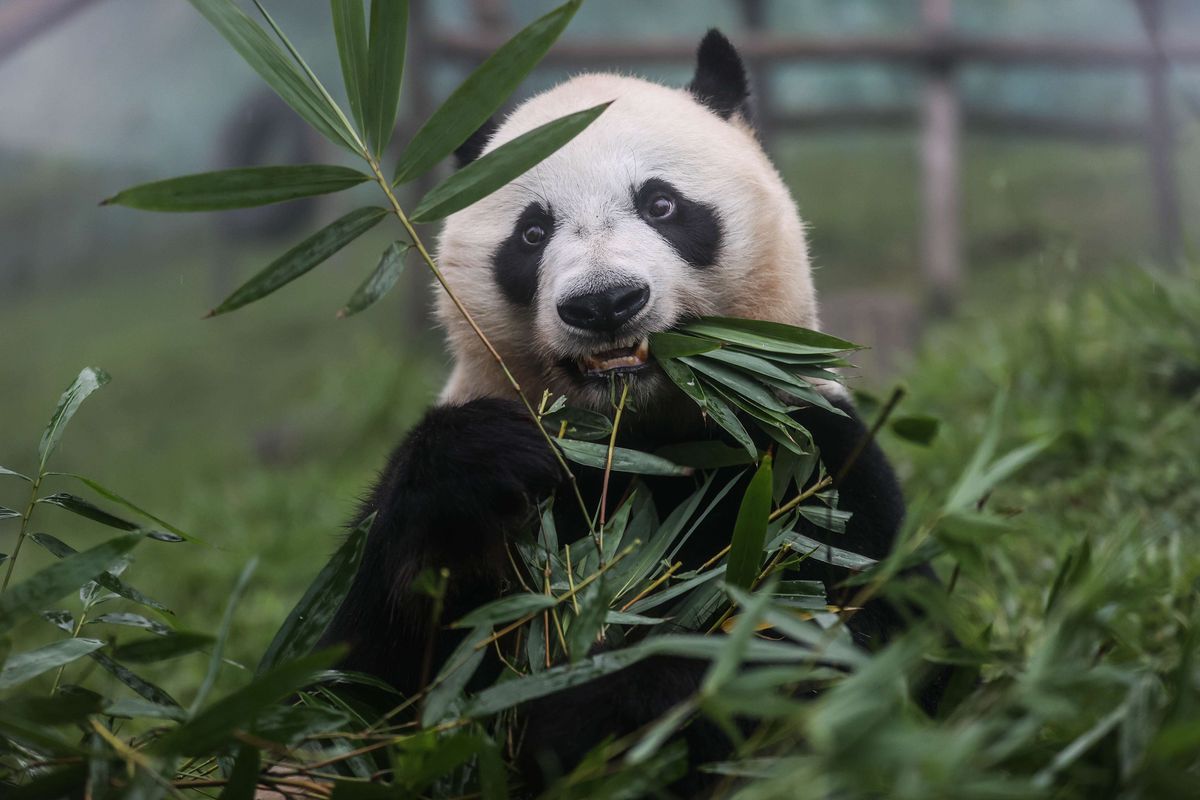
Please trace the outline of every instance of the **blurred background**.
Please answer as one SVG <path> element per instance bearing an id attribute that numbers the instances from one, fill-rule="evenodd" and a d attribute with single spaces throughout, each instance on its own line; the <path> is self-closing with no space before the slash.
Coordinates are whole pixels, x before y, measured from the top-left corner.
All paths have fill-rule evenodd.
<path id="1" fill-rule="evenodd" d="M 285 108 L 188 3 L 156 0 L 0 0 L 0 465 L 33 470 L 38 437 L 59 395 L 84 365 L 101 366 L 114 378 L 77 416 L 52 467 L 86 473 L 209 542 L 213 548 L 144 547 L 133 572 L 139 587 L 177 609 L 189 626 L 210 630 L 236 573 L 251 554 L 262 556 L 256 588 L 239 620 L 239 655 L 258 651 L 337 542 L 337 531 L 393 443 L 434 398 L 448 362 L 429 320 L 427 277 L 415 261 L 397 290 L 360 316 L 338 321 L 334 316 L 396 233 L 383 224 L 305 278 L 251 307 L 213 321 L 204 312 L 284 248 L 356 202 L 345 195 L 243 212 L 174 216 L 97 206 L 101 199 L 130 184 L 193 172 L 255 164 L 347 161 Z M 1150 264 L 1177 272 L 1200 234 L 1200 2 L 1182 0 L 589 0 L 523 95 L 584 69 L 615 69 L 681 85 L 689 79 L 695 45 L 708 27 L 718 26 L 734 40 L 752 68 L 761 134 L 808 220 L 826 330 L 870 346 L 853 385 L 873 392 L 907 378 L 929 402 L 958 397 L 984 408 L 999 378 L 967 369 L 985 346 L 1047 352 L 1029 320 L 1076 316 L 1079 296 Z M 470 69 L 517 29 L 556 4 L 551 0 L 414 0 L 399 128 L 409 135 Z M 339 99 L 343 95 L 326 3 L 268 3 L 289 36 Z M 51 507 L 38 511 L 42 527 L 101 539 L 105 531 Z M 0 487 L 0 505 L 20 504 L 8 484 Z M 1106 330 L 1104 316 L 1086 331 Z"/>

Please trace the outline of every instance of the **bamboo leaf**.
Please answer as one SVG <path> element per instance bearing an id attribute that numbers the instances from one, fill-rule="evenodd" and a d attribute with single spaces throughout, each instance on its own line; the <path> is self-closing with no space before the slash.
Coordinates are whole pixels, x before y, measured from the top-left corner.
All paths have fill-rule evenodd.
<path id="1" fill-rule="evenodd" d="M 169 636 L 175 632 L 171 627 L 161 622 L 150 619 L 142 615 L 128 612 L 116 612 L 104 614 L 87 620 L 87 625 L 100 624 L 107 624 L 144 629 L 160 636 Z"/>
<path id="2" fill-rule="evenodd" d="M 52 473 L 73 478 L 80 481 L 102 497 L 154 522 L 170 532 L 190 542 L 197 543 L 204 543 L 202 539 L 189 534 L 161 518 L 154 515 L 113 491 L 84 476 L 72 473 Z"/>
<path id="3" fill-rule="evenodd" d="M 742 500 L 732 537 L 725 582 L 732 586 L 750 588 L 757 576 L 763 553 L 770 509 L 772 489 L 772 460 L 768 454 L 763 460 L 747 488 Z"/>
<path id="4" fill-rule="evenodd" d="M 758 450 L 750 436 L 727 403 L 717 396 L 710 396 L 704 389 L 699 379 L 691 368 L 682 362 L 668 359 L 658 362 L 666 375 L 688 396 L 693 399 L 708 416 L 742 445 L 753 459 L 758 459 Z"/>
<path id="5" fill-rule="evenodd" d="M 88 501 L 68 493 L 57 493 L 37 500 L 41 503 L 45 503 L 57 506 L 78 515 L 109 527 L 127 531 L 142 531 L 150 538 L 160 541 L 171 542 L 183 541 L 182 537 L 169 533 L 144 529 L 137 524 L 111 514 Z"/>
<path id="6" fill-rule="evenodd" d="M 935 417 L 924 415 L 908 415 L 894 418 L 890 425 L 893 432 L 901 438 L 913 443 L 924 446 L 931 444 L 936 437 L 940 427 L 940 421 Z"/>
<path id="7" fill-rule="evenodd" d="M 156 706 L 176 709 L 175 713 L 180 717 L 184 716 L 184 712 L 175 699 L 160 687 L 152 683 L 118 662 L 99 652 L 89 654 L 99 665 L 151 704 Z"/>
<path id="8" fill-rule="evenodd" d="M 367 73 L 367 92 L 364 105 L 364 129 L 372 152 L 377 156 L 381 155 L 391 139 L 395 124 L 404 67 L 407 40 L 408 0 L 372 0 L 370 14 L 370 30 Z"/>
<path id="9" fill-rule="evenodd" d="M 288 57 L 266 33 L 231 0 L 188 0 L 287 104 L 318 131 L 335 143 L 358 153 L 354 135 L 340 118 L 339 110 Z"/>
<path id="10" fill-rule="evenodd" d="M 240 728 L 248 726 L 260 713 L 294 692 L 313 682 L 321 672 L 337 661 L 343 654 L 343 648 L 334 648 L 309 655 L 301 659 L 277 666 L 258 676 L 248 684 L 194 715 L 192 719 L 165 734 L 146 749 L 157 755 L 203 755 L 224 743 Z"/>
<path id="11" fill-rule="evenodd" d="M 374 518 L 372 514 L 357 525 L 312 582 L 276 633 L 258 665 L 255 674 L 261 674 L 278 664 L 298 657 L 312 650 L 349 591 L 363 554 L 368 533 Z"/>
<path id="12" fill-rule="evenodd" d="M 0 506 L 0 521 L 7 519 L 18 518 L 22 517 L 21 513 L 6 507 Z"/>
<path id="13" fill-rule="evenodd" d="M 658 332 L 650 335 L 650 351 L 657 360 L 675 359 L 684 356 L 697 355 L 721 348 L 721 343 L 711 339 L 691 336 L 674 332 Z"/>
<path id="14" fill-rule="evenodd" d="M 32 482 L 32 479 L 25 475 L 16 471 L 0 466 L 0 476 L 9 476 L 18 478 L 28 482 Z"/>
<path id="15" fill-rule="evenodd" d="M 749 347 L 753 349 L 803 355 L 832 354 L 861 349 L 858 345 L 823 333 L 781 323 L 733 318 L 708 317 L 681 326 L 679 330 L 684 333 L 696 334 Z"/>
<path id="16" fill-rule="evenodd" d="M 878 562 L 874 559 L 824 543 L 818 540 L 793 531 L 785 534 L 785 541 L 789 542 L 793 550 L 807 558 L 854 571 L 860 572 L 874 566 Z"/>
<path id="17" fill-rule="evenodd" d="M 157 601 L 145 595 L 109 571 L 103 571 L 92 578 L 97 584 L 122 597 L 131 601 L 167 614 L 173 614 L 172 611 Z M 30 537 L 39 545 L 60 559 L 75 555 L 76 550 L 50 534 L 36 533 Z"/>
<path id="18" fill-rule="evenodd" d="M 571 439 L 592 441 L 609 439 L 612 431 L 612 421 L 604 414 L 586 409 L 565 406 L 543 415 L 541 419 L 543 425 L 552 436 L 562 435 Z M 566 423 L 565 430 L 562 423 Z"/>
<path id="19" fill-rule="evenodd" d="M 580 133 L 598 117 L 611 103 L 604 103 L 594 107 L 559 118 L 525 133 L 476 160 L 454 173 L 424 196 L 412 213 L 412 221 L 425 223 L 439 220 L 470 205 L 497 190 L 526 172 L 563 146 Z"/>
<path id="20" fill-rule="evenodd" d="M 216 308 L 209 312 L 209 317 L 234 310 L 268 295 L 314 268 L 359 236 L 377 224 L 387 213 L 383 208 L 367 207 L 350 212 L 304 240 L 278 258 L 239 288 Z"/>
<path id="21" fill-rule="evenodd" d="M 164 705 L 137 698 L 122 698 L 108 702 L 104 709 L 105 715 L 126 718 L 143 718 L 181 721 L 187 718 L 183 710 L 176 705 Z"/>
<path id="22" fill-rule="evenodd" d="M 486 648 L 477 648 L 478 644 L 492 633 L 492 625 L 480 625 L 472 630 L 460 643 L 444 664 L 443 668 L 427 693 L 421 719 L 424 727 L 435 725 L 443 720 L 452 702 L 460 696 L 486 654 Z"/>
<path id="23" fill-rule="evenodd" d="M 392 289 L 398 280 L 404 266 L 404 258 L 411 246 L 407 243 L 398 241 L 393 243 L 384 251 L 376 268 L 363 284 L 361 284 L 346 304 L 338 313 L 338 318 L 344 318 L 358 313 L 376 302 Z"/>
<path id="24" fill-rule="evenodd" d="M 368 89 L 367 55 L 368 49 L 367 32 L 362 0 L 330 0 L 331 15 L 344 82 L 352 116 L 360 131 L 366 131 L 364 120 L 365 97 Z"/>
<path id="25" fill-rule="evenodd" d="M 462 144 L 498 110 L 559 37 L 581 4 L 582 0 L 571 0 L 531 23 L 494 53 L 466 79 L 434 113 L 414 137 L 405 151 L 395 173 L 395 183 L 404 183 L 425 173 Z"/>
<path id="26" fill-rule="evenodd" d="M 219 800 L 254 800 L 261 771 L 261 754 L 258 748 L 245 744 L 239 746 L 232 770 L 229 775 L 229 780 L 219 797 Z M 353 4 L 361 6 L 361 0 L 349 0 Z"/>
<path id="27" fill-rule="evenodd" d="M 686 476 L 692 474 L 693 469 L 674 464 L 658 456 L 615 446 L 613 450 L 612 471 L 628 472 L 646 475 L 675 476 Z M 567 459 L 577 463 L 602 469 L 606 466 L 609 448 L 606 444 L 565 439 L 555 439 L 555 443 L 560 447 Z"/>
<path id="28" fill-rule="evenodd" d="M 43 433 L 39 445 L 39 470 L 44 472 L 47 460 L 60 441 L 65 428 L 84 400 L 98 389 L 110 381 L 110 376 L 102 370 L 94 367 L 87 367 L 82 370 L 72 384 L 61 396 L 49 423 Z"/>
<path id="29" fill-rule="evenodd" d="M 118 205 L 149 211 L 176 212 L 213 211 L 253 207 L 342 191 L 370 180 L 369 176 L 348 167 L 321 165 L 269 166 L 242 168 L 196 174 L 143 184 L 126 189 L 102 201 L 100 205 Z"/>
<path id="30" fill-rule="evenodd" d="M 257 565 L 257 558 L 252 558 L 242 570 L 230 594 L 214 646 L 211 651 L 209 665 L 204 679 L 201 684 L 189 709 L 189 714 L 194 717 L 203 706 L 219 675 L 223 660 L 223 652 L 231 628 L 235 610 L 244 592 Z"/>
<path id="31" fill-rule="evenodd" d="M 0 674 L 0 689 L 9 689 L 52 669 L 65 665 L 104 646 L 104 641 L 86 638 L 73 638 L 55 642 L 34 650 L 13 654 L 8 657 Z"/>
<path id="32" fill-rule="evenodd" d="M 520 593 L 506 596 L 490 602 L 472 611 L 451 626 L 457 628 L 471 628 L 486 625 L 494 625 L 509 622 L 530 613 L 553 607 L 557 602 L 553 596 L 540 594 Z"/>
<path id="33" fill-rule="evenodd" d="M 96 577 L 145 538 L 139 534 L 126 534 L 100 544 L 88 550 L 73 554 L 46 567 L 28 579 L 0 594 L 0 633 L 9 630 L 22 618 L 38 612 L 51 603 Z"/>
<path id="34" fill-rule="evenodd" d="M 118 645 L 113 652 L 114 657 L 124 662 L 143 663 L 163 661 L 190 653 L 208 646 L 214 641 L 214 637 L 204 634 L 192 632 L 174 632 L 169 635 L 145 638 Z"/>

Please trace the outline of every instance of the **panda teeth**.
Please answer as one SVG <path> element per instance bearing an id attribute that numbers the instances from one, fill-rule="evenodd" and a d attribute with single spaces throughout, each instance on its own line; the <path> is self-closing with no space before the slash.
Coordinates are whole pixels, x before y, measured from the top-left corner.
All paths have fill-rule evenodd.
<path id="1" fill-rule="evenodd" d="M 590 375 L 601 374 L 614 371 L 620 371 L 637 369 L 645 365 L 649 358 L 649 345 L 647 339 L 643 339 L 634 346 L 604 351 L 585 356 L 580 361 L 581 370 Z"/>

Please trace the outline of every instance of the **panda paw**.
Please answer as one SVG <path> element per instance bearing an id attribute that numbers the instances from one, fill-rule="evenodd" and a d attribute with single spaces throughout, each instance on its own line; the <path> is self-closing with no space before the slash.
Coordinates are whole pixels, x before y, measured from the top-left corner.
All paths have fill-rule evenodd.
<path id="1" fill-rule="evenodd" d="M 556 457 L 524 408 L 515 401 L 481 399 L 459 406 L 443 406 L 432 409 L 397 450 L 381 485 L 384 495 L 375 506 L 383 513 L 392 508 L 412 522 L 417 522 L 430 537 L 446 537 L 449 545 L 460 533 L 473 536 L 486 531 L 506 531 L 526 520 L 538 501 L 550 495 L 564 477 Z"/>

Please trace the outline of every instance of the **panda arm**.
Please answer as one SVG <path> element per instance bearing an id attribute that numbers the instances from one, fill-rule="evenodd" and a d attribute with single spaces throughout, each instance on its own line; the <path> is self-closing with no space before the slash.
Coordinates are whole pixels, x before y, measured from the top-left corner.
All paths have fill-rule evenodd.
<path id="1" fill-rule="evenodd" d="M 430 663 L 435 671 L 463 634 L 445 630 L 445 625 L 502 593 L 509 572 L 504 546 L 505 535 L 525 521 L 537 500 L 549 494 L 561 479 L 557 462 L 532 421 L 516 402 L 490 399 L 432 409 L 394 451 L 355 521 L 375 513 L 358 573 L 321 644 L 346 643 L 350 649 L 341 667 L 378 676 L 407 694 L 419 690 L 428 647 L 433 646 Z M 441 619 L 432 620 L 432 600 L 414 588 L 414 581 L 425 569 L 447 569 L 450 575 Z"/>

